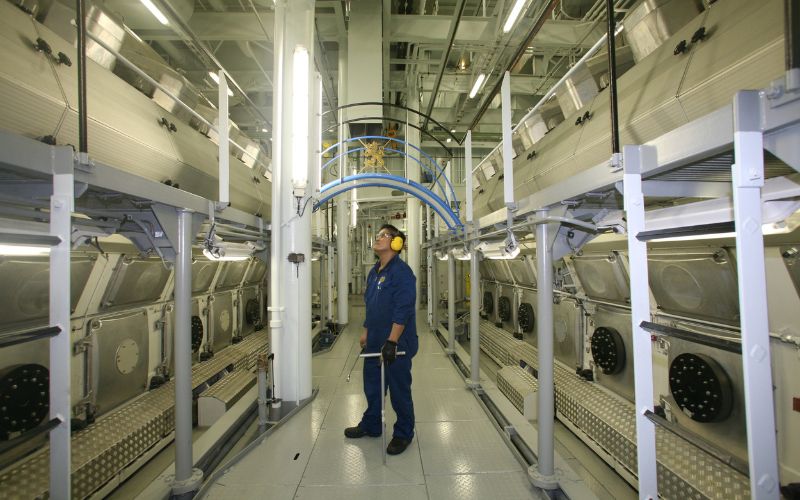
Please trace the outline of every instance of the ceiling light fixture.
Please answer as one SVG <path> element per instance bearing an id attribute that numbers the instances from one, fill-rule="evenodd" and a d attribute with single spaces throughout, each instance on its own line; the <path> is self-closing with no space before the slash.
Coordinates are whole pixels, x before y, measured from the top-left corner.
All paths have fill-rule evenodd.
<path id="1" fill-rule="evenodd" d="M 0 255 L 5 256 L 26 256 L 49 255 L 51 247 L 47 246 L 32 246 L 8 244 L 0 244 Z"/>
<path id="2" fill-rule="evenodd" d="M 485 73 L 481 73 L 477 78 L 469 94 L 470 99 L 474 98 L 477 94 L 483 83 L 486 77 Z"/>
<path id="3" fill-rule="evenodd" d="M 165 15 L 153 4 L 151 0 L 139 0 L 155 18 L 163 25 L 168 25 L 169 22 Z"/>
<path id="4" fill-rule="evenodd" d="M 503 33 L 509 33 L 513 27 L 521 12 L 523 7 L 527 0 L 516 0 L 516 1 L 509 13 L 509 14 L 503 27 Z"/>

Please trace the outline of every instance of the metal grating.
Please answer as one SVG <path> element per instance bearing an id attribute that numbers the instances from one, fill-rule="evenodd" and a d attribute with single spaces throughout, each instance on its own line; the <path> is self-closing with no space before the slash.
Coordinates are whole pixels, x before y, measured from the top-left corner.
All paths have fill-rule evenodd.
<path id="1" fill-rule="evenodd" d="M 76 498 L 88 497 L 171 432 L 174 428 L 174 380 L 152 390 L 72 436 L 72 496 Z M 45 498 L 49 496 L 49 447 L 45 446 L 26 459 L 0 473 L 0 490 L 3 498 Z M 270 351 L 267 330 L 251 335 L 245 340 L 222 351 L 210 360 L 193 366 L 192 383 L 194 390 L 204 384 L 232 365 L 235 370 L 251 370 L 255 365 L 256 355 Z"/>
<path id="2" fill-rule="evenodd" d="M 728 183 L 732 182 L 731 173 L 733 161 L 733 152 L 707 159 L 697 163 L 650 177 L 647 180 L 678 181 L 693 181 L 724 182 Z M 793 174 L 795 170 L 768 153 L 765 157 L 764 173 L 766 179 Z"/>
<path id="3" fill-rule="evenodd" d="M 636 458 L 635 410 L 633 404 L 613 396 L 595 384 L 585 381 L 556 363 L 554 376 L 555 384 L 555 404 L 559 418 L 569 420 L 631 473 L 635 477 L 637 468 Z M 686 441 L 656 426 L 657 469 L 659 494 L 662 498 L 698 499 L 745 499 L 750 497 L 748 478 Z M 511 334 L 486 321 L 481 321 L 481 349 L 495 361 L 506 360 L 505 365 L 527 365 L 535 369 L 538 365 L 536 348 L 525 342 L 514 339 Z M 498 387 L 519 410 L 518 402 L 524 398 L 518 387 L 522 379 L 517 376 L 514 384 L 507 383 L 513 376 L 504 374 L 505 380 L 501 383 L 498 371 Z M 528 390 L 533 390 L 536 386 L 529 386 Z"/>

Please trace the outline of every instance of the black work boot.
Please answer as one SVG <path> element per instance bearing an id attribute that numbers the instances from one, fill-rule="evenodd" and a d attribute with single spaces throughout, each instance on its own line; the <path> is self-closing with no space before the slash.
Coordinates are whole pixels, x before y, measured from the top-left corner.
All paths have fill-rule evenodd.
<path id="1" fill-rule="evenodd" d="M 380 433 L 376 434 L 372 434 L 368 433 L 362 429 L 359 425 L 353 427 L 349 427 L 345 429 L 344 433 L 347 438 L 360 438 L 366 436 L 372 437 L 376 437 L 380 436 Z"/>
<path id="2" fill-rule="evenodd" d="M 411 442 L 411 440 L 402 439 L 402 438 L 393 437 L 388 446 L 387 447 L 387 454 L 392 455 L 397 455 L 402 453 L 408 446 Z"/>

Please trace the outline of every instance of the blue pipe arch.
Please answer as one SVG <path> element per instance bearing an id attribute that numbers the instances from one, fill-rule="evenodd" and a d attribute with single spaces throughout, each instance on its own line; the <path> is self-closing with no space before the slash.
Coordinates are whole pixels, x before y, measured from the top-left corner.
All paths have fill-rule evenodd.
<path id="1" fill-rule="evenodd" d="M 431 207 L 444 221 L 450 231 L 454 234 L 463 231 L 463 224 L 447 202 L 423 185 L 405 178 L 389 174 L 375 173 L 363 173 L 336 179 L 320 188 L 320 198 L 314 205 L 315 211 L 326 202 L 339 195 L 356 188 L 373 187 L 385 187 L 402 191 L 419 199 Z"/>

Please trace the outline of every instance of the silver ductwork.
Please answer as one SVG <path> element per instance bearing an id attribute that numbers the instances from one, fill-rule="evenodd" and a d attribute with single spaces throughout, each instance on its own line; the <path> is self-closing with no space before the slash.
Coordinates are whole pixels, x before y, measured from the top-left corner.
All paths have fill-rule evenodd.
<path id="1" fill-rule="evenodd" d="M 89 152 L 94 160 L 151 180 L 179 185 L 181 189 L 209 199 L 217 199 L 218 148 L 216 144 L 160 105 L 165 103 L 163 94 L 154 91 L 152 100 L 103 67 L 89 60 L 87 67 L 89 130 Z M 0 7 L 0 91 L 7 103 L 0 111 L 0 128 L 31 138 L 47 138 L 61 144 L 77 144 L 77 75 L 74 67 L 56 63 L 55 55 L 60 52 L 74 56 L 75 50 L 72 45 L 9 3 L 3 2 Z M 251 151 L 258 151 L 257 158 L 243 157 L 233 146 L 230 173 L 230 197 L 233 207 L 251 213 L 266 213 L 269 209 L 270 190 L 267 177 L 268 160 L 256 143 L 251 141 L 241 145 Z M 154 61 L 148 67 L 160 70 L 163 78 L 173 78 L 176 89 L 191 93 L 183 78 Z M 38 38 L 45 40 L 52 51 L 52 56 L 33 48 Z M 139 50 L 140 62 L 147 62 L 147 51 Z"/>
<path id="2" fill-rule="evenodd" d="M 657 49 L 694 18 L 702 11 L 702 2 L 698 0 L 643 0 L 631 10 L 624 20 L 624 36 L 632 51 L 635 61 L 639 62 Z"/>

